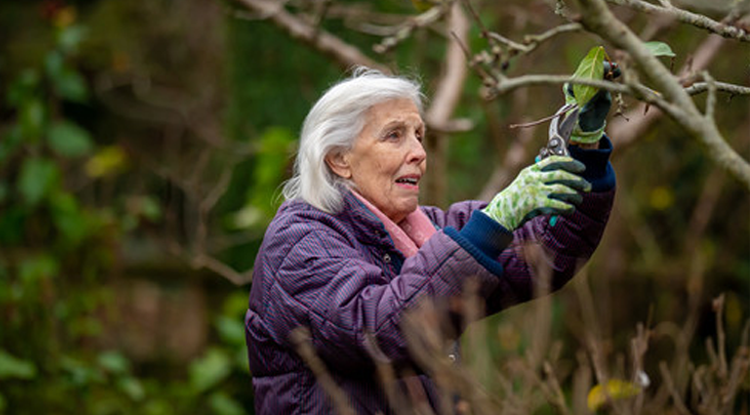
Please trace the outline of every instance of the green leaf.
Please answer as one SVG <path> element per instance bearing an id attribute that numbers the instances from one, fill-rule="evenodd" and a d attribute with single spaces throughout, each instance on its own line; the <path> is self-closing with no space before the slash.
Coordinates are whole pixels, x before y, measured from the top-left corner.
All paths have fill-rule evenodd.
<path id="1" fill-rule="evenodd" d="M 119 146 L 108 146 L 98 150 L 85 164 L 85 170 L 88 176 L 94 178 L 98 178 L 115 174 L 121 171 L 127 166 L 128 162 L 126 153 Z"/>
<path id="2" fill-rule="evenodd" d="M 123 392 L 131 399 L 134 401 L 142 401 L 145 397 L 145 390 L 142 384 L 139 379 L 130 376 L 120 379 L 117 383 L 117 387 Z"/>
<path id="3" fill-rule="evenodd" d="M 19 119 L 20 119 L 21 129 L 23 136 L 30 141 L 34 141 L 40 137 L 45 117 L 45 108 L 41 100 L 35 98 L 24 102 L 24 104 L 21 108 Z"/>
<path id="4" fill-rule="evenodd" d="M 31 362 L 18 358 L 0 349 L 0 380 L 13 378 L 18 379 L 25 379 L 23 380 L 33 379 L 37 374 L 36 366 Z"/>
<path id="5" fill-rule="evenodd" d="M 39 280 L 55 276 L 59 270 L 59 265 L 56 259 L 52 256 L 45 253 L 41 253 L 26 258 L 19 264 L 19 276 L 21 281 L 30 286 L 38 284 Z"/>
<path id="6" fill-rule="evenodd" d="M 203 392 L 216 385 L 223 380 L 230 374 L 231 366 L 231 361 L 225 352 L 219 349 L 214 348 L 209 350 L 206 354 L 192 363 L 189 368 L 191 385 L 198 393 Z"/>
<path id="7" fill-rule="evenodd" d="M 606 56 L 606 52 L 602 46 L 598 46 L 591 49 L 583 60 L 579 64 L 578 68 L 572 77 L 574 78 L 592 80 L 599 80 L 603 79 L 604 73 L 604 67 L 603 63 Z M 598 92 L 598 88 L 591 86 L 575 84 L 573 88 L 575 99 L 577 104 L 582 107 Z"/>
<path id="8" fill-rule="evenodd" d="M 9 129 L 4 136 L 0 138 L 0 165 L 3 165 L 6 160 L 17 152 L 23 139 L 23 135 L 21 127 L 19 124 L 14 124 Z"/>
<path id="9" fill-rule="evenodd" d="M 85 39 L 87 32 L 84 27 L 77 25 L 73 25 L 64 28 L 58 35 L 58 42 L 63 51 L 70 53 L 76 51 L 81 42 Z"/>
<path id="10" fill-rule="evenodd" d="M 61 235 L 66 247 L 74 248 L 79 245 L 81 241 L 89 235 L 94 226 L 95 216 L 89 215 L 80 205 L 77 199 L 69 193 L 61 190 L 57 190 L 49 197 L 52 217 L 55 226 Z"/>
<path id="11" fill-rule="evenodd" d="M 50 51 L 45 58 L 44 66 L 48 77 L 52 79 L 56 79 L 61 76 L 64 68 L 64 59 L 62 55 L 59 51 Z"/>
<path id="12" fill-rule="evenodd" d="M 35 157 L 26 159 L 21 167 L 20 176 L 18 180 L 18 189 L 26 203 L 31 206 L 37 205 L 54 187 L 58 181 L 60 174 L 58 167 L 54 162 L 48 159 Z"/>
<path id="13" fill-rule="evenodd" d="M 245 327 L 241 320 L 225 316 L 221 316 L 216 319 L 215 326 L 222 341 L 228 344 L 235 345 L 241 345 L 245 343 Z"/>
<path id="14" fill-rule="evenodd" d="M 102 353 L 97 357 L 97 361 L 100 367 L 102 367 L 107 372 L 121 375 L 129 373 L 130 369 L 130 362 L 120 351 L 107 351 Z"/>
<path id="15" fill-rule="evenodd" d="M 40 79 L 38 72 L 33 69 L 25 69 L 15 81 L 10 84 L 6 97 L 8 104 L 19 109 L 25 101 L 36 92 Z"/>
<path id="16" fill-rule="evenodd" d="M 658 57 L 661 56 L 674 57 L 676 56 L 669 45 L 663 42 L 654 41 L 650 42 L 645 42 L 644 45 L 653 55 Z"/>
<path id="17" fill-rule="evenodd" d="M 92 138 L 88 131 L 73 123 L 68 121 L 57 121 L 50 127 L 48 135 L 48 143 L 53 150 L 61 156 L 72 157 L 78 157 L 89 153 L 92 149 Z"/>
<path id="18" fill-rule="evenodd" d="M 69 68 L 65 68 L 54 80 L 54 85 L 57 92 L 61 97 L 70 101 L 79 102 L 84 102 L 88 96 L 88 89 L 85 80 L 81 74 Z"/>

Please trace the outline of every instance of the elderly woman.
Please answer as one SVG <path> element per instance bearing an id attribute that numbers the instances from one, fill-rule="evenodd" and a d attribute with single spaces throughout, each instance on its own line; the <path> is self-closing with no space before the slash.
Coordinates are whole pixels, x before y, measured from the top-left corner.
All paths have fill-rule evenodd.
<path id="1" fill-rule="evenodd" d="M 592 254 L 602 235 L 614 197 L 614 174 L 608 161 L 612 143 L 601 133 L 610 102 L 606 100 L 593 111 L 583 111 L 569 157 L 551 156 L 522 170 L 518 177 L 490 202 L 468 201 L 454 204 L 446 210 L 418 205 L 421 182 L 427 166 L 420 86 L 409 80 L 362 68 L 329 89 L 312 108 L 303 125 L 294 175 L 283 188 L 286 200 L 268 228 L 256 260 L 246 320 L 246 336 L 257 414 L 321 414 L 333 412 L 332 403 L 290 343 L 289 333 L 300 325 L 309 328 L 312 344 L 357 413 L 390 413 L 385 396 L 379 385 L 364 333 L 371 334 L 384 354 L 399 368 L 413 365 L 400 324 L 403 313 L 425 298 L 441 301 L 459 295 L 469 278 L 476 278 L 488 314 L 532 298 L 533 275 L 521 252 L 523 244 L 541 244 L 550 258 L 553 290 L 563 286 Z M 422 384 L 427 398 L 434 406 L 437 392 L 431 379 L 423 374 L 408 378 Z"/>

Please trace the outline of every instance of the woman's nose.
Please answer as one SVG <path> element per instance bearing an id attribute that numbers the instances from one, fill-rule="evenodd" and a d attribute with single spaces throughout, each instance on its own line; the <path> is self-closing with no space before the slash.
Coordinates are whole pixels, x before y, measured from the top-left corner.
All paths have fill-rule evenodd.
<path id="1" fill-rule="evenodd" d="M 422 141 L 415 135 L 409 140 L 410 144 L 408 159 L 409 162 L 413 162 L 418 164 L 425 160 L 427 155 Z"/>

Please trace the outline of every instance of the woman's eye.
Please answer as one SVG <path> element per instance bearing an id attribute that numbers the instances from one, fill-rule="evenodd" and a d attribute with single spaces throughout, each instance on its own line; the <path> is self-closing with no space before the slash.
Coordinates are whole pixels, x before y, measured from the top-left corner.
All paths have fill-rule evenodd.
<path id="1" fill-rule="evenodd" d="M 394 130 L 387 133 L 386 136 L 387 139 L 395 140 L 399 139 L 401 135 L 399 131 L 398 130 Z"/>
<path id="2" fill-rule="evenodd" d="M 424 133 L 422 130 L 417 130 L 415 133 L 416 138 L 421 142 L 423 141 Z"/>

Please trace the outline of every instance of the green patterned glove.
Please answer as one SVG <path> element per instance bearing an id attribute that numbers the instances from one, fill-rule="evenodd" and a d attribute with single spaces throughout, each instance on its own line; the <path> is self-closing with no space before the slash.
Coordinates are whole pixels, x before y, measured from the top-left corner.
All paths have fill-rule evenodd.
<path id="1" fill-rule="evenodd" d="M 482 211 L 508 230 L 515 230 L 528 220 L 538 215 L 553 214 L 565 214 L 572 213 L 575 205 L 579 204 L 583 198 L 577 191 L 589 192 L 592 185 L 577 174 L 585 171 L 585 165 L 569 157 L 557 156 L 551 156 L 523 169 L 511 184 L 495 196 L 492 200 Z"/>
<path id="2" fill-rule="evenodd" d="M 611 107 L 612 101 L 612 96 L 607 90 L 599 90 L 581 109 L 579 115 L 579 122 L 575 127 L 570 138 L 570 144 L 592 144 L 598 142 L 604 134 L 604 130 L 606 126 L 606 119 Z M 621 71 L 617 65 L 607 61 L 603 62 L 604 72 L 603 78 L 608 80 L 612 80 L 620 76 Z M 574 94 L 572 85 L 565 83 L 563 88 L 566 104 L 579 104 Z"/>

